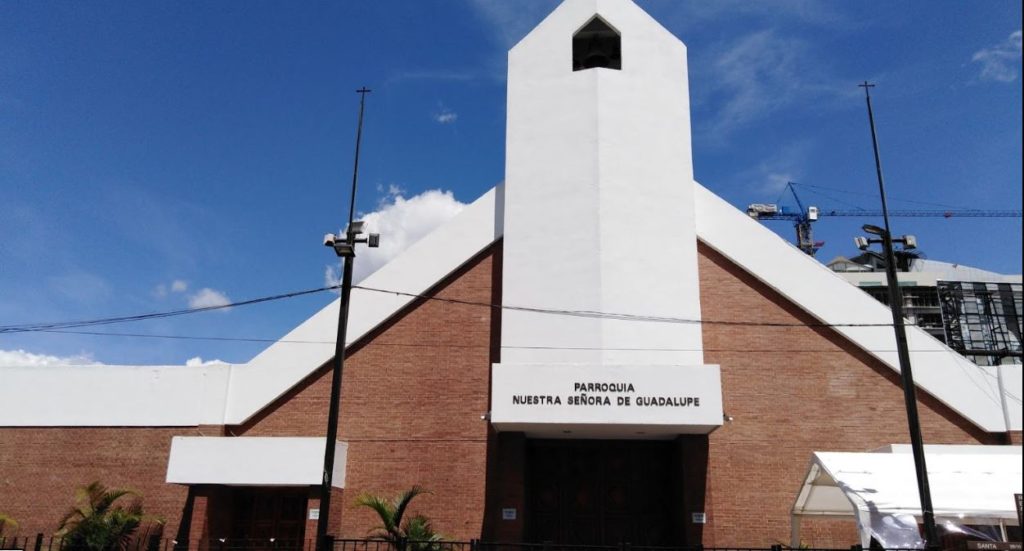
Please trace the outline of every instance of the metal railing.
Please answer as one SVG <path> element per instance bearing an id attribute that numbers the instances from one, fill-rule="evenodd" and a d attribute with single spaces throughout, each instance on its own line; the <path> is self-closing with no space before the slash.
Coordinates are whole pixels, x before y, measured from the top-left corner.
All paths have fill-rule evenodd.
<path id="1" fill-rule="evenodd" d="M 791 547 L 779 545 L 758 548 L 752 547 L 656 546 L 623 544 L 613 545 L 598 545 L 510 542 L 488 542 L 479 540 L 457 541 L 422 541 L 406 540 L 393 543 L 379 539 L 354 539 L 334 538 L 332 551 L 789 551 Z M 275 538 L 253 539 L 212 538 L 208 539 L 183 541 L 155 536 L 135 538 L 125 546 L 112 548 L 106 551 L 316 551 L 314 539 L 279 539 Z M 0 536 L 0 550 L 41 551 L 84 551 L 62 537 L 38 534 L 30 536 Z M 797 551 L 865 551 L 860 545 L 845 548 L 802 548 Z M 875 549 L 870 551 L 920 551 L 905 549 Z"/>
<path id="2" fill-rule="evenodd" d="M 316 547 L 312 539 L 288 539 L 272 538 L 252 539 L 214 538 L 184 541 L 156 536 L 143 536 L 134 538 L 126 545 L 114 547 L 105 551 L 314 551 Z M 39 551 L 85 551 L 85 547 L 77 546 L 68 539 L 60 536 L 46 536 L 42 533 L 31 536 L 0 536 L 0 550 Z"/>

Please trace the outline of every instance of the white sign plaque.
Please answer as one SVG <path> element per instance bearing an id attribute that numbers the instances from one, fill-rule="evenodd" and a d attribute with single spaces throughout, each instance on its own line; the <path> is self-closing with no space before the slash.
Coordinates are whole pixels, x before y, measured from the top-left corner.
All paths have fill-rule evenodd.
<path id="1" fill-rule="evenodd" d="M 498 431 L 520 431 L 537 434 L 558 434 L 588 436 L 627 437 L 707 433 L 723 424 L 720 373 L 718 365 L 678 366 L 644 366 L 495 364 L 492 371 L 492 400 L 491 421 Z"/>
<path id="2" fill-rule="evenodd" d="M 706 512 L 692 512 L 692 522 L 695 524 L 706 524 Z"/>
<path id="3" fill-rule="evenodd" d="M 502 520 L 517 520 L 517 508 L 502 508 Z"/>
<path id="4" fill-rule="evenodd" d="M 319 518 L 320 509 L 316 508 L 311 508 L 308 512 L 308 520 L 318 520 Z"/>

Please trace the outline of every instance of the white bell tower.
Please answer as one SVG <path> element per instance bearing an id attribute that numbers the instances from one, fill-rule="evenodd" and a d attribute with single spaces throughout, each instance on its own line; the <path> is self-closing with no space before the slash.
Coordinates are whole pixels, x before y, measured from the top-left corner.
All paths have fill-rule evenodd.
<path id="1" fill-rule="evenodd" d="M 567 0 L 509 52 L 507 148 L 504 223 L 503 297 L 504 305 L 563 310 L 573 314 L 553 314 L 505 310 L 502 322 L 502 364 L 561 364 L 662 366 L 703 364 L 701 325 L 677 320 L 700 320 L 686 46 L 630 0 Z M 623 315 L 621 319 L 585 312 Z M 654 321 L 650 318 L 671 318 L 677 322 Z"/>
<path id="2" fill-rule="evenodd" d="M 504 212 L 502 299 L 506 309 L 502 311 L 501 362 L 492 366 L 491 424 L 498 431 L 523 431 L 527 436 L 546 438 L 669 438 L 682 433 L 708 433 L 723 423 L 719 366 L 703 365 L 686 54 L 685 46 L 630 0 L 566 0 L 509 53 L 507 148 Z"/>

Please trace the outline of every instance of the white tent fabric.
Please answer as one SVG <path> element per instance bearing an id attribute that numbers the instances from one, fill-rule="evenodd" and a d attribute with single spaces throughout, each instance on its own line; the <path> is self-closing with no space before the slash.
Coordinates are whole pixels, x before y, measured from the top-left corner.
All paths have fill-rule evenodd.
<path id="1" fill-rule="evenodd" d="M 799 523 L 801 518 L 852 518 L 857 522 L 862 544 L 867 546 L 872 536 L 886 547 L 922 547 L 915 518 L 921 515 L 913 456 L 900 448 L 890 453 L 814 452 L 808 472 L 793 508 L 793 546 L 799 545 Z M 1013 494 L 1022 492 L 1022 455 L 1020 446 L 927 446 L 926 458 L 935 517 L 955 520 L 959 523 L 998 524 L 1001 519 L 1009 524 L 1018 523 Z"/>

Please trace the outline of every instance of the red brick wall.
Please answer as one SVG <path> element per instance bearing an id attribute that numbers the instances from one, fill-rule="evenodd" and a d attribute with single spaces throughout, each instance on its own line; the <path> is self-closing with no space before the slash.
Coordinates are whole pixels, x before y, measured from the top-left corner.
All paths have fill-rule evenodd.
<path id="1" fill-rule="evenodd" d="M 434 492 L 417 499 L 411 512 L 429 515 L 443 534 L 459 540 L 479 536 L 484 522 L 487 461 L 492 461 L 491 484 L 509 485 L 515 476 L 515 457 L 499 457 L 494 446 L 488 459 L 488 426 L 480 417 L 488 410 L 490 364 L 497 360 L 498 315 L 488 308 L 432 301 L 419 301 L 351 349 L 344 377 L 339 438 L 349 442 L 346 491 L 332 503 L 333 532 L 345 537 L 361 537 L 375 524 L 371 512 L 353 508 L 352 501 L 363 491 L 391 496 L 416 484 Z M 686 511 L 706 511 L 709 524 L 685 529 L 708 546 L 764 546 L 789 540 L 789 512 L 813 450 L 861 451 L 908 440 L 902 395 L 896 374 L 828 329 L 745 327 L 704 324 L 705 362 L 721 364 L 725 411 L 735 419 L 709 436 L 702 504 L 687 496 Z M 168 518 L 165 536 L 174 538 L 186 499 L 186 488 L 163 483 L 172 435 L 197 435 L 197 428 L 1 428 L 0 433 L 0 510 L 20 521 L 23 532 L 53 532 L 60 516 L 72 503 L 75 487 L 98 479 L 111 486 L 133 487 L 144 494 L 147 511 Z M 777 322 L 815 322 L 805 313 L 703 244 L 699 248 L 703 318 Z M 324 434 L 329 380 L 325 366 L 244 425 L 223 427 L 227 435 L 315 436 Z M 437 297 L 484 303 L 500 302 L 500 244 L 481 254 L 430 292 Z M 1008 436 L 984 434 L 929 396 L 920 394 L 923 433 L 927 443 L 1003 443 Z M 804 542 L 817 546 L 845 546 L 855 542 L 853 522 L 805 522 Z M 681 446 L 683 463 L 688 465 L 686 487 L 695 488 L 693 459 L 706 453 L 701 449 Z M 522 526 L 502 526 L 492 519 L 494 532 L 518 533 Z M 491 516 L 498 514 L 504 498 L 491 496 Z M 503 495 L 518 496 L 516 488 L 505 488 Z"/>
<path id="2" fill-rule="evenodd" d="M 789 514 L 813 451 L 867 451 L 887 444 L 909 442 L 902 391 L 896 373 L 828 329 L 801 327 L 725 326 L 704 323 L 705 363 L 721 365 L 724 411 L 735 419 L 709 435 L 708 524 L 703 531 L 705 546 L 766 546 L 776 542 L 790 542 Z M 705 245 L 699 245 L 702 318 L 706 320 L 740 320 L 766 322 L 817 322 L 804 312 Z M 918 393 L 924 442 L 932 444 L 1002 443 L 1003 434 L 985 434 L 925 393 Z M 842 547 L 856 542 L 853 521 L 846 523 L 825 522 L 805 523 L 804 541 L 814 547 Z"/>
<path id="3" fill-rule="evenodd" d="M 19 521 L 21 535 L 38 533 L 51 534 L 57 530 L 60 518 L 74 505 L 75 489 L 97 480 L 111 488 L 129 488 L 142 493 L 144 510 L 149 514 L 164 517 L 167 522 L 163 533 L 165 537 L 175 537 L 187 493 L 187 487 L 165 484 L 165 478 L 171 438 L 176 435 L 199 436 L 196 428 L 0 428 L 0 511 Z"/>
<path id="4" fill-rule="evenodd" d="M 483 519 L 488 425 L 481 417 L 488 411 L 489 374 L 492 350 L 492 310 L 484 307 L 425 300 L 408 307 L 397 319 L 351 348 L 344 370 L 339 439 L 349 442 L 345 497 L 340 518 L 332 513 L 332 527 L 340 526 L 339 536 L 361 537 L 378 524 L 370 510 L 353 507 L 353 500 L 363 492 L 392 496 L 417 484 L 433 493 L 416 498 L 410 513 L 422 513 L 434 520 L 436 529 L 451 538 L 465 539 L 479 536 Z M 324 367 L 244 426 L 227 429 L 236 435 L 324 435 L 330 386 L 329 366 Z M 495 253 L 487 250 L 430 292 L 434 297 L 490 304 L 495 300 Z"/>

